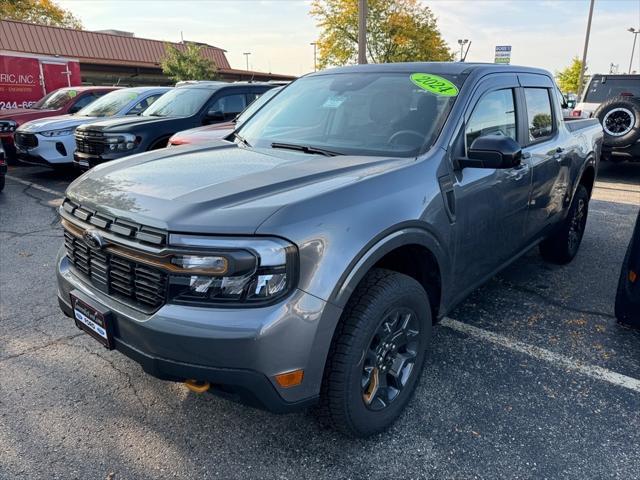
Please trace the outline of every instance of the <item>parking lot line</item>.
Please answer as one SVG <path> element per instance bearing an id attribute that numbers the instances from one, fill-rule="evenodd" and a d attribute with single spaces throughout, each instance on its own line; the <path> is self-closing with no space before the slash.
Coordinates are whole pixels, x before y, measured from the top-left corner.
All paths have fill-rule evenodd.
<path id="1" fill-rule="evenodd" d="M 26 181 L 14 176 L 10 175 L 6 175 L 6 178 L 11 180 L 28 186 L 32 188 L 40 190 L 53 195 L 64 197 L 64 193 L 35 183 Z"/>
<path id="2" fill-rule="evenodd" d="M 540 347 L 535 346 L 483 329 L 446 317 L 439 324 L 454 330 L 495 344 L 517 352 L 525 354 L 537 359 L 545 361 L 557 367 L 568 369 L 589 377 L 599 380 L 640 393 L 640 380 L 620 374 L 598 366 L 583 363 L 571 358 Z"/>

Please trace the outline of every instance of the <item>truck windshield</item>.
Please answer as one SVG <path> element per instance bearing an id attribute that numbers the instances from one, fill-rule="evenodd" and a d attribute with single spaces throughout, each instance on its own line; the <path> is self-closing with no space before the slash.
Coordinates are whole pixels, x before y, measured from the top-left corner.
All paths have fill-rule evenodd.
<path id="1" fill-rule="evenodd" d="M 640 99 L 640 76 L 630 77 L 623 77 L 617 78 L 614 76 L 594 76 L 589 85 L 584 97 L 584 102 L 593 103 L 601 103 L 611 98 L 618 96 L 632 96 Z"/>
<path id="2" fill-rule="evenodd" d="M 72 89 L 61 89 L 50 93 L 35 104 L 30 108 L 44 110 L 51 109 L 56 110 L 63 107 L 72 99 L 77 96 L 78 92 Z"/>
<path id="3" fill-rule="evenodd" d="M 263 107 L 272 97 L 282 89 L 282 87 L 277 87 L 271 89 L 267 91 L 261 95 L 255 100 L 244 110 L 237 116 L 235 120 L 237 127 L 238 127 L 253 115 L 257 111 Z"/>
<path id="4" fill-rule="evenodd" d="M 190 88 L 180 87 L 170 91 L 163 95 L 147 109 L 142 114 L 142 116 L 161 117 L 187 117 L 196 114 L 204 105 L 211 96 L 213 92 L 209 89 L 201 88 Z"/>
<path id="5" fill-rule="evenodd" d="M 257 148 L 288 148 L 305 152 L 334 155 L 415 156 L 423 147 L 432 145 L 449 113 L 456 97 L 461 78 L 453 75 L 435 75 L 402 72 L 384 73 L 360 72 L 313 75 L 297 80 L 283 90 L 269 102 L 268 106 L 260 110 L 239 128 L 240 141 Z M 414 81 L 417 74 L 450 86 L 448 92 L 434 92 L 436 88 Z"/>
<path id="6" fill-rule="evenodd" d="M 94 101 L 79 111 L 76 115 L 90 117 L 108 117 L 116 114 L 128 104 L 141 95 L 137 92 L 124 89 L 111 92 Z"/>

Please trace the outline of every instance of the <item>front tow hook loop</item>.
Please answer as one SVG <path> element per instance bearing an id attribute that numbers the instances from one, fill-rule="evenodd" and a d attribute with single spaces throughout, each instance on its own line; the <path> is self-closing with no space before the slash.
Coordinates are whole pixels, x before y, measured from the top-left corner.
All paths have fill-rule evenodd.
<path id="1" fill-rule="evenodd" d="M 191 391 L 199 394 L 208 391 L 210 388 L 210 383 L 205 381 L 201 381 L 193 379 L 189 379 L 184 382 L 185 386 Z"/>

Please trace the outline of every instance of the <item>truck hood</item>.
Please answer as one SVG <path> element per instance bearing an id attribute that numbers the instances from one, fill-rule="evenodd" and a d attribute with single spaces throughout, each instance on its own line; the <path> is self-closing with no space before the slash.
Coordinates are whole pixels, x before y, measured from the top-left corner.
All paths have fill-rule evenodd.
<path id="1" fill-rule="evenodd" d="M 72 183 L 67 191 L 67 197 L 84 206 L 122 219 L 174 232 L 229 234 L 252 234 L 264 221 L 281 207 L 352 184 L 379 173 L 414 161 L 413 158 L 399 158 L 347 156 L 328 157 L 274 149 L 247 149 L 228 142 L 221 141 L 205 146 L 188 146 L 178 149 L 169 148 L 136 155 L 97 166 Z"/>
<path id="2" fill-rule="evenodd" d="M 170 124 L 173 122 L 180 123 L 184 121 L 184 117 L 155 117 L 132 116 L 128 117 L 113 118 L 106 120 L 101 120 L 90 124 L 90 127 L 87 127 L 88 130 L 112 132 L 130 132 L 141 126 L 146 127 L 150 125 Z"/>
<path id="3" fill-rule="evenodd" d="M 96 120 L 97 117 L 90 117 L 71 115 L 59 115 L 55 116 L 34 120 L 27 122 L 20 127 L 20 131 L 26 131 L 32 133 L 36 133 L 44 131 L 70 128 L 74 128 L 80 125 L 91 122 Z"/>

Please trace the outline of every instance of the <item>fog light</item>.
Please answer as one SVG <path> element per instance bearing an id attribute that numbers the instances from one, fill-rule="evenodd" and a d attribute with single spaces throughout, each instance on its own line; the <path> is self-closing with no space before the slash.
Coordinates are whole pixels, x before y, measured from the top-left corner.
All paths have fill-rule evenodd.
<path id="1" fill-rule="evenodd" d="M 302 383 L 304 372 L 302 369 L 292 371 L 276 375 L 274 378 L 280 387 L 285 388 L 296 386 Z"/>

